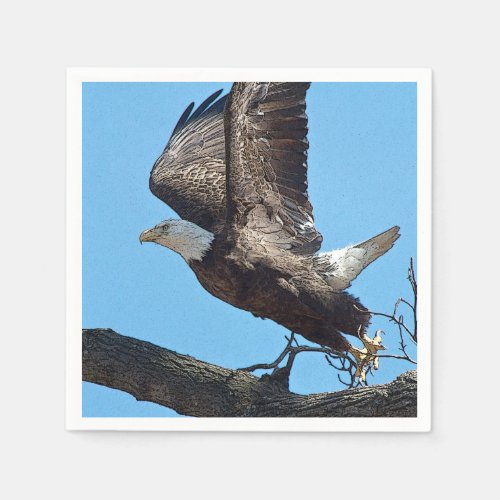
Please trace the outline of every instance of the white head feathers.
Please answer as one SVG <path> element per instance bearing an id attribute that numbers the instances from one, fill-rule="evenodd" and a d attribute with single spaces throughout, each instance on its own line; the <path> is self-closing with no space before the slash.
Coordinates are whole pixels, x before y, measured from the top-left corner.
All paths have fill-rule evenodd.
<path id="1" fill-rule="evenodd" d="M 193 223 L 183 220 L 178 220 L 173 219 L 166 220 L 158 224 L 153 228 L 145 231 L 140 235 L 140 241 L 145 242 L 150 241 L 161 245 L 171 249 L 180 254 L 188 263 L 191 261 L 201 261 L 210 249 L 214 238 L 213 233 L 205 230 Z"/>

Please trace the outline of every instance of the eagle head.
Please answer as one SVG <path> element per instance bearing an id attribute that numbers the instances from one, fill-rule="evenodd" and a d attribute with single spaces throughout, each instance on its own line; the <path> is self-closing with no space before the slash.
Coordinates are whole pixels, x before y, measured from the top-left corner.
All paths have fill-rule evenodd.
<path id="1" fill-rule="evenodd" d="M 152 228 L 142 232 L 139 239 L 141 243 L 146 242 L 153 242 L 168 248 L 180 254 L 187 262 L 194 261 L 201 261 L 211 248 L 214 237 L 213 233 L 207 231 L 193 223 L 184 220 L 172 219 L 168 219 L 158 224 Z"/>

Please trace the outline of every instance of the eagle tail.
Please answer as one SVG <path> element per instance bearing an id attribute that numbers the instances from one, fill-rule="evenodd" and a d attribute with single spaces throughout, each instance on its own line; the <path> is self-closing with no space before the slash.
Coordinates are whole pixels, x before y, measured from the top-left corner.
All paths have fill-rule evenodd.
<path id="1" fill-rule="evenodd" d="M 336 290 L 344 290 L 350 286 L 352 281 L 371 263 L 379 257 L 386 253 L 394 244 L 400 235 L 398 226 L 394 226 L 388 230 L 369 239 L 363 242 L 340 249 L 322 253 L 315 257 L 315 264 L 316 270 L 320 272 L 328 283 Z"/>
<path id="2" fill-rule="evenodd" d="M 393 226 L 393 227 L 380 234 L 375 236 L 370 239 L 358 244 L 353 247 L 356 248 L 360 248 L 366 250 L 366 263 L 365 267 L 391 249 L 396 241 L 400 236 L 399 232 L 400 228 L 399 226 Z"/>

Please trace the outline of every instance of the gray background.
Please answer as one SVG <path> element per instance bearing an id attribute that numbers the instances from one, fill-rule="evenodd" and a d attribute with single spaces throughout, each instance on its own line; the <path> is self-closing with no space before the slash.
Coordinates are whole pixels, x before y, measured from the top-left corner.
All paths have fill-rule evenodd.
<path id="1" fill-rule="evenodd" d="M 419 1 L 295 2 L 166 2 L 94 1 L 79 2 L 18 2 L 2 8 L 0 35 L 3 67 L 1 100 L 2 152 L 0 195 L 2 230 L 2 403 L 2 450 L 7 462 L 1 487 L 7 498 L 143 498 L 160 495 L 164 498 L 314 498 L 344 495 L 410 499 L 441 494 L 492 498 L 497 461 L 489 455 L 498 439 L 496 405 L 498 392 L 495 361 L 490 353 L 497 348 L 497 212 L 499 86 L 497 9 L 494 1 L 454 2 Z M 430 67 L 434 70 L 434 212 L 433 433 L 427 434 L 334 434 L 328 435 L 116 433 L 69 433 L 64 430 L 65 67 L 69 66 L 205 66 Z"/>

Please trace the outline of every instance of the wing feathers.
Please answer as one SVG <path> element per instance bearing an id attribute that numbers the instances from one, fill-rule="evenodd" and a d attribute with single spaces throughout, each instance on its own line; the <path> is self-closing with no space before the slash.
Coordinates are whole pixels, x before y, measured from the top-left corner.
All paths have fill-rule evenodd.
<path id="1" fill-rule="evenodd" d="M 225 216 L 225 161 L 223 112 L 226 96 L 220 97 L 222 91 L 218 90 L 202 102 L 193 113 L 194 103 L 189 105 L 179 119 L 164 151 L 153 167 L 150 178 L 150 188 L 153 194 L 173 208 L 182 218 L 195 223 L 204 229 L 216 233 L 224 226 Z"/>
<path id="2" fill-rule="evenodd" d="M 222 93 L 222 89 L 219 90 L 215 92 L 204 101 L 200 105 L 195 111 L 191 117 L 190 116 L 190 121 L 194 120 L 200 116 L 220 95 Z"/>
<path id="3" fill-rule="evenodd" d="M 281 248 L 288 248 L 297 253 L 313 253 L 320 248 L 322 238 L 313 225 L 312 207 L 307 196 L 307 122 L 305 94 L 310 84 L 293 82 L 237 83 L 233 88 L 241 90 L 237 104 L 228 111 L 225 107 L 228 96 L 221 97 L 221 91 L 214 92 L 197 107 L 192 102 L 178 120 L 167 146 L 151 171 L 150 186 L 153 193 L 173 208 L 180 216 L 216 233 L 222 230 L 226 222 L 226 207 L 234 206 L 234 200 L 226 200 L 226 161 L 240 155 L 248 168 L 233 169 L 233 180 L 228 181 L 240 206 L 231 213 L 246 213 L 248 223 L 256 232 L 266 236 L 266 242 Z M 237 140 L 225 134 L 224 121 L 239 134 Z M 263 201 L 263 211 L 251 212 L 251 206 Z M 224 149 L 227 142 L 229 154 Z"/>
<path id="4" fill-rule="evenodd" d="M 228 225 L 242 229 L 246 225 L 253 238 L 264 241 L 279 248 L 289 248 L 295 253 L 313 253 L 320 248 L 322 237 L 314 226 L 312 211 L 307 192 L 307 122 L 305 95 L 309 83 L 270 82 L 266 83 L 234 83 L 225 112 L 226 159 L 228 180 Z M 253 222 L 256 216 L 262 217 L 272 230 L 265 230 L 262 222 L 257 225 Z M 259 203 L 264 206 L 266 210 L 259 210 Z M 277 221 L 281 229 L 276 228 Z"/>
<path id="5" fill-rule="evenodd" d="M 174 136 L 178 131 L 182 129 L 186 122 L 194 106 L 194 102 L 191 102 L 185 110 L 179 119 L 173 131 L 172 136 Z"/>

